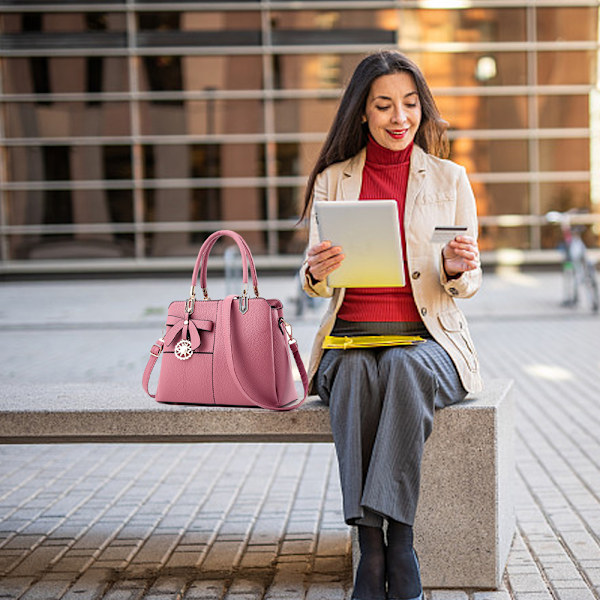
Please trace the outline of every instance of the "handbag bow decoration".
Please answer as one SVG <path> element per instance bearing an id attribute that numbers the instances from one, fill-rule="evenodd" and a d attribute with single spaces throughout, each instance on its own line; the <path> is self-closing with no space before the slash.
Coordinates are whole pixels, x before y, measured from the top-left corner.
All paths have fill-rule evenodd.
<path id="1" fill-rule="evenodd" d="M 208 331 L 212 331 L 213 327 L 213 322 L 208 320 L 204 320 L 190 319 L 187 315 L 182 318 L 174 316 L 169 316 L 166 323 L 172 327 L 164 338 L 165 347 L 171 345 L 179 332 L 182 331 L 182 340 L 187 340 L 189 331 L 189 338 L 191 345 L 191 351 L 196 350 L 201 344 L 200 330 Z"/>

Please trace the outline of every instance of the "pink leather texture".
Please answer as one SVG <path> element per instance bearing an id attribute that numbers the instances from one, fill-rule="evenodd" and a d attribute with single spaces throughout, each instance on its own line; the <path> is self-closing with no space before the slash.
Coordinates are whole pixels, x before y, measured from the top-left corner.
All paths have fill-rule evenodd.
<path id="1" fill-rule="evenodd" d="M 289 410 L 300 405 L 307 397 L 308 381 L 296 343 L 286 332 L 283 319 L 283 306 L 279 300 L 253 297 L 241 303 L 238 296 L 229 296 L 222 300 L 196 300 L 192 314 L 186 313 L 186 301 L 171 302 L 168 311 L 166 335 L 153 345 L 150 358 L 143 375 L 143 387 L 149 395 L 164 403 L 204 404 L 238 406 L 258 406 L 275 410 Z M 217 239 L 223 235 L 233 237 L 250 267 L 253 283 L 257 286 L 256 272 L 250 250 L 241 236 L 230 231 L 219 231 L 209 237 L 200 250 L 192 279 L 194 285 L 199 268 L 202 282 L 205 286 L 206 264 L 210 251 Z M 152 370 L 160 355 L 162 359 L 156 396 L 149 393 L 148 386 Z M 300 371 L 305 396 L 298 402 L 292 371 L 292 358 Z M 178 358 L 176 349 L 183 339 L 189 342 L 191 358 L 184 359 Z"/>

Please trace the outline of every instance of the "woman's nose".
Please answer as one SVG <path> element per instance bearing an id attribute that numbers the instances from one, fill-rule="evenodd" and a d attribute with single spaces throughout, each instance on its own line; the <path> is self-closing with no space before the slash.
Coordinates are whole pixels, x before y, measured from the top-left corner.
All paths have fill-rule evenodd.
<path id="1" fill-rule="evenodd" d="M 400 107 L 399 107 L 394 110 L 393 115 L 393 122 L 398 123 L 404 123 L 406 119 L 406 114 L 402 108 Z"/>

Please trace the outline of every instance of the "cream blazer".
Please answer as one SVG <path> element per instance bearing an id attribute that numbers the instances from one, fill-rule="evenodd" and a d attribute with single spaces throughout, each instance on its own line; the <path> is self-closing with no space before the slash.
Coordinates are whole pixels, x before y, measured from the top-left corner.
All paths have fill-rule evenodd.
<path id="1" fill-rule="evenodd" d="M 440 246 L 429 242 L 434 227 L 438 225 L 467 225 L 469 235 L 476 238 L 478 231 L 475 199 L 464 168 L 452 162 L 429 155 L 415 145 L 412 152 L 406 198 L 404 220 L 406 240 L 406 258 L 415 301 L 423 322 L 434 339 L 448 352 L 456 367 L 463 385 L 469 393 L 482 389 L 478 358 L 463 314 L 455 302 L 455 298 L 468 298 L 475 294 L 481 285 L 482 273 L 480 268 L 466 272 L 456 279 L 447 280 L 443 267 Z M 365 149 L 351 159 L 330 166 L 316 177 L 312 200 L 339 201 L 359 199 L 366 153 Z M 324 339 L 332 330 L 345 293 L 345 288 L 330 288 L 325 280 L 314 284 L 307 272 L 306 255 L 299 274 L 305 291 L 310 296 L 331 298 L 315 338 L 311 354 L 308 373 L 311 390 L 314 394 L 313 380 L 318 368 L 323 352 L 321 347 Z M 320 243 L 313 205 L 310 217 L 309 247 Z"/>

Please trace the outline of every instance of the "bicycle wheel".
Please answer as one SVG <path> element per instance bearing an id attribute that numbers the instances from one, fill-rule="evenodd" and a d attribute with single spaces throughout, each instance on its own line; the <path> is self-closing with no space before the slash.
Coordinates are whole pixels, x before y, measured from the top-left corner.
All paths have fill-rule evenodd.
<path id="1" fill-rule="evenodd" d="M 578 284 L 575 264 L 567 259 L 563 264 L 563 299 L 561 305 L 565 307 L 575 307 L 578 303 Z"/>
<path id="2" fill-rule="evenodd" d="M 600 304 L 599 295 L 597 275 L 595 265 L 589 260 L 585 262 L 584 284 L 589 300 L 591 308 L 594 313 L 598 312 Z"/>

